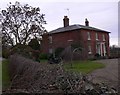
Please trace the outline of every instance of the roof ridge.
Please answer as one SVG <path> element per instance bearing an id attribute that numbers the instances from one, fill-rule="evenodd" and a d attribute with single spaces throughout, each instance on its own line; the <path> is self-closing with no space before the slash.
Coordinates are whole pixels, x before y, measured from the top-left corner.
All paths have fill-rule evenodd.
<path id="1" fill-rule="evenodd" d="M 92 30 L 105 32 L 110 33 L 110 32 L 100 29 L 94 27 L 88 26 L 77 24 L 72 24 L 74 25 L 70 25 L 65 27 L 60 27 L 49 32 L 50 34 L 55 33 L 63 32 L 68 31 L 79 29 L 85 29 Z"/>

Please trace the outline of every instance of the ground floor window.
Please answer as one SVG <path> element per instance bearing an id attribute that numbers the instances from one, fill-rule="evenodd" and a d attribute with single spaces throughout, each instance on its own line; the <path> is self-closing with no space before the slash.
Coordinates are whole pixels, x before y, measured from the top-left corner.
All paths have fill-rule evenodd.
<path id="1" fill-rule="evenodd" d="M 90 46 L 89 44 L 88 49 L 88 54 L 92 54 L 91 44 Z"/>
<path id="2" fill-rule="evenodd" d="M 49 49 L 49 53 L 52 54 L 53 53 L 53 49 Z"/>

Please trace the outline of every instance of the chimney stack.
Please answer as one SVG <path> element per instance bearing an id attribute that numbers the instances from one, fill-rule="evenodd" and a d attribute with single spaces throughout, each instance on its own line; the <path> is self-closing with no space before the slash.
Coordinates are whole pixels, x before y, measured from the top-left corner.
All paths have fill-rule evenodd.
<path id="1" fill-rule="evenodd" d="M 85 22 L 85 26 L 89 26 L 89 22 L 86 17 Z"/>
<path id="2" fill-rule="evenodd" d="M 69 18 L 66 16 L 65 15 L 63 21 L 64 27 L 70 26 L 69 25 Z"/>

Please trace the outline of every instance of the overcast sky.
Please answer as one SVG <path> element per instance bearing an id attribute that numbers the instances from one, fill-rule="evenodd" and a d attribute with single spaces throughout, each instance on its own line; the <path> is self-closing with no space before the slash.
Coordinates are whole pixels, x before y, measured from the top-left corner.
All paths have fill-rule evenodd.
<path id="1" fill-rule="evenodd" d="M 89 21 L 89 24 L 90 26 L 98 28 L 111 32 L 110 35 L 110 45 L 118 45 L 118 0 L 102 0 L 98 2 L 97 1 L 89 0 L 89 3 L 88 0 L 69 0 L 71 1 L 63 0 L 17 0 L 22 4 L 26 4 L 26 3 L 34 7 L 40 7 L 41 11 L 41 13 L 44 13 L 45 15 L 45 20 L 47 21 L 47 25 L 44 25 L 47 31 L 50 31 L 60 27 L 63 27 L 63 18 L 65 15 L 69 16 L 70 21 L 70 25 L 75 24 L 79 24 L 84 25 L 85 19 L 86 17 Z M 14 5 L 15 0 L 2 0 L 0 4 L 0 8 L 2 9 L 6 8 L 7 4 L 10 2 L 12 2 Z M 66 10 L 69 9 L 69 11 Z"/>

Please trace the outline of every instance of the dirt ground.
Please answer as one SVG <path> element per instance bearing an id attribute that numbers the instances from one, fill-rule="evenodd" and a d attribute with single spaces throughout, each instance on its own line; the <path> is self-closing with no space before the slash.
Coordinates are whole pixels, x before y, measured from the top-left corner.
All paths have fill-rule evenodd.
<path id="1" fill-rule="evenodd" d="M 118 89 L 118 62 L 119 64 L 118 59 L 106 59 L 102 60 L 98 60 L 96 61 L 102 63 L 106 65 L 106 67 L 101 69 L 96 70 L 89 74 L 90 78 L 91 76 L 94 83 L 98 83 L 103 82 L 108 84 L 116 88 L 117 87 Z"/>

